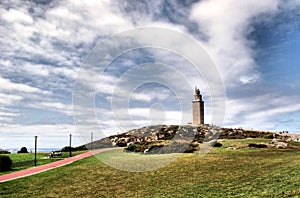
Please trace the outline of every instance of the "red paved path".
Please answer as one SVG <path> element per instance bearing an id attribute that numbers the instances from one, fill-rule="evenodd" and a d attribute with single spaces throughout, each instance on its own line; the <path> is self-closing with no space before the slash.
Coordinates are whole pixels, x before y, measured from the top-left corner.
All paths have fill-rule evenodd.
<path id="1" fill-rule="evenodd" d="M 42 172 L 55 168 L 66 165 L 78 160 L 91 156 L 91 155 L 106 151 L 114 149 L 115 148 L 104 148 L 106 149 L 102 149 L 90 151 L 76 156 L 57 161 L 47 164 L 31 168 L 15 172 L 7 174 L 0 176 L 0 183 L 3 182 L 19 178 L 24 177 Z"/>

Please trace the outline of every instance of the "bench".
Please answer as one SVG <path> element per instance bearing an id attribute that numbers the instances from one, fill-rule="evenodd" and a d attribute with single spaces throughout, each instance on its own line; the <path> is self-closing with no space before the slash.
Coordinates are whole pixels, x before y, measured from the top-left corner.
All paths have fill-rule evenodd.
<path id="1" fill-rule="evenodd" d="M 60 151 L 53 151 L 49 154 L 49 158 L 54 158 L 60 156 L 62 156 L 62 152 Z"/>

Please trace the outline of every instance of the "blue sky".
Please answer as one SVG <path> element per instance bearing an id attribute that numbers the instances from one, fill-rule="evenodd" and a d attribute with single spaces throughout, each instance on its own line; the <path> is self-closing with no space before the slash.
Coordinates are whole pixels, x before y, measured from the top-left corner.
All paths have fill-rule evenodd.
<path id="1" fill-rule="evenodd" d="M 95 118 L 87 117 L 82 121 L 74 119 L 73 105 L 74 87 L 80 74 L 80 69 L 86 62 L 86 57 L 104 40 L 116 34 L 139 27 L 160 27 L 180 32 L 190 36 L 203 46 L 219 70 L 226 92 L 226 105 L 223 126 L 275 130 L 286 130 L 300 134 L 300 82 L 299 77 L 300 51 L 300 16 L 297 12 L 300 7 L 300 0 L 267 0 L 261 1 L 217 0 L 131 1 L 92 0 L 88 1 L 28 0 L 26 1 L 0 1 L 0 133 L 0 148 L 6 148 L 26 146 L 33 147 L 34 135 L 39 135 L 39 147 L 57 148 L 67 145 L 69 134 L 72 132 L 74 145 L 79 145 L 89 140 L 90 132 L 94 132 L 95 139 L 111 134 L 119 133 L 128 129 L 162 122 L 166 124 L 180 124 L 192 120 L 190 102 L 193 97 L 193 86 L 199 86 L 205 100 L 206 110 L 206 122 L 210 123 L 212 108 L 210 90 L 204 76 L 196 72 L 191 64 L 179 55 L 164 49 L 153 49 L 147 48 L 134 50 L 117 57 L 102 74 L 96 73 L 102 83 L 95 90 L 95 106 L 92 111 Z M 115 117 L 113 107 L 122 97 L 126 97 L 127 105 L 118 107 L 127 112 L 129 116 Z M 151 83 L 146 81 L 141 85 L 134 85 L 141 80 L 141 78 L 156 77 Z M 90 127 L 89 123 L 90 119 L 96 119 L 99 124 L 95 127 Z M 164 77 L 168 80 L 164 84 L 154 81 Z M 180 93 L 169 87 L 177 87 Z"/>

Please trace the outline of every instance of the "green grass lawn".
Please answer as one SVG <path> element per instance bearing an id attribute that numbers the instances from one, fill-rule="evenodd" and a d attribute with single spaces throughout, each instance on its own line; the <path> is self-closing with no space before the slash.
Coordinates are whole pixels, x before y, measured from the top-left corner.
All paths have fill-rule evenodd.
<path id="1" fill-rule="evenodd" d="M 252 141 L 265 141 L 264 140 L 253 140 L 227 140 L 223 142 L 224 148 L 213 148 L 208 154 L 200 158 L 198 153 L 186 154 L 182 154 L 174 161 L 158 169 L 144 172 L 131 172 L 119 170 L 111 167 L 100 161 L 98 157 L 107 162 L 126 164 L 132 165 L 132 161 L 139 159 L 145 164 L 171 157 L 169 154 L 163 155 L 143 155 L 130 153 L 126 153 L 121 150 L 115 150 L 98 154 L 97 157 L 90 157 L 59 168 L 50 170 L 39 174 L 3 183 L 0 183 L 0 190 L 3 197 L 296 197 L 300 195 L 300 151 L 296 149 L 273 149 L 267 148 L 261 149 L 253 148 L 255 149 L 226 150 L 226 148 L 235 144 L 247 144 Z"/>
<path id="2" fill-rule="evenodd" d="M 2 175 L 17 171 L 32 167 L 34 166 L 34 153 L 18 153 L 14 154 L 2 154 L 0 155 L 5 155 L 10 157 L 13 162 L 12 168 L 10 171 L 4 172 L 0 172 L 0 175 Z M 69 157 L 69 153 L 68 152 L 64 152 L 63 151 L 62 156 L 50 159 L 46 157 L 50 154 L 48 153 L 37 153 L 37 166 L 53 162 L 59 160 Z M 75 151 L 77 152 L 72 152 L 73 157 L 74 156 L 85 152 L 87 151 Z"/>

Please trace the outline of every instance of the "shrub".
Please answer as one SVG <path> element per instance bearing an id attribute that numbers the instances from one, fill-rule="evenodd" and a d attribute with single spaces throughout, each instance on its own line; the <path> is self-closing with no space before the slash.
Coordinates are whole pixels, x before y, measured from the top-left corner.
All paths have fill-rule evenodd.
<path id="1" fill-rule="evenodd" d="M 141 146 L 137 144 L 133 144 L 129 145 L 126 149 L 125 147 L 125 151 L 135 152 L 139 152 L 142 150 L 140 148 Z"/>
<path id="2" fill-rule="evenodd" d="M 222 147 L 222 144 L 218 142 L 214 144 L 213 147 Z"/>
<path id="3" fill-rule="evenodd" d="M 190 145 L 185 149 L 184 153 L 194 153 L 192 152 L 196 151 L 195 147 L 191 145 Z"/>
<path id="4" fill-rule="evenodd" d="M 9 156 L 1 155 L 0 156 L 0 171 L 3 172 L 10 170 L 12 165 L 12 161 Z"/>
<path id="5" fill-rule="evenodd" d="M 84 145 L 82 145 L 75 148 L 75 149 L 79 151 L 88 150 L 86 146 Z"/>
<path id="6" fill-rule="evenodd" d="M 70 147 L 68 146 L 66 146 L 62 148 L 61 151 L 64 152 L 69 152 L 70 151 Z M 77 148 L 71 147 L 71 151 L 77 151 Z"/>
<path id="7" fill-rule="evenodd" d="M 172 125 L 169 127 L 169 131 L 175 132 L 178 131 L 179 126 L 177 125 Z"/>
<path id="8" fill-rule="evenodd" d="M 268 139 L 273 139 L 273 137 L 274 137 L 272 133 L 268 133 L 264 135 L 263 138 Z"/>
<path id="9" fill-rule="evenodd" d="M 4 150 L 0 150 L 0 154 L 12 154 L 8 151 Z"/>
<path id="10" fill-rule="evenodd" d="M 267 148 L 268 146 L 264 144 L 256 144 L 252 143 L 248 145 L 248 147 L 253 148 Z"/>
<path id="11" fill-rule="evenodd" d="M 149 145 L 148 148 L 149 149 L 148 152 L 149 154 L 153 154 L 164 153 L 163 151 L 162 153 L 162 149 L 165 147 L 162 145 Z"/>
<path id="12" fill-rule="evenodd" d="M 22 147 L 20 151 L 16 152 L 19 153 L 28 153 L 28 151 L 26 147 Z"/>
<path id="13" fill-rule="evenodd" d="M 125 141 L 119 141 L 115 144 L 119 147 L 126 147 L 127 146 L 127 142 Z"/>
<path id="14" fill-rule="evenodd" d="M 191 145 L 189 143 L 171 142 L 170 144 L 163 146 L 165 145 L 151 145 L 149 148 L 149 153 L 155 154 L 159 153 L 160 154 L 177 153 L 189 152 L 193 152 L 194 150 L 193 146 L 189 146 Z"/>

